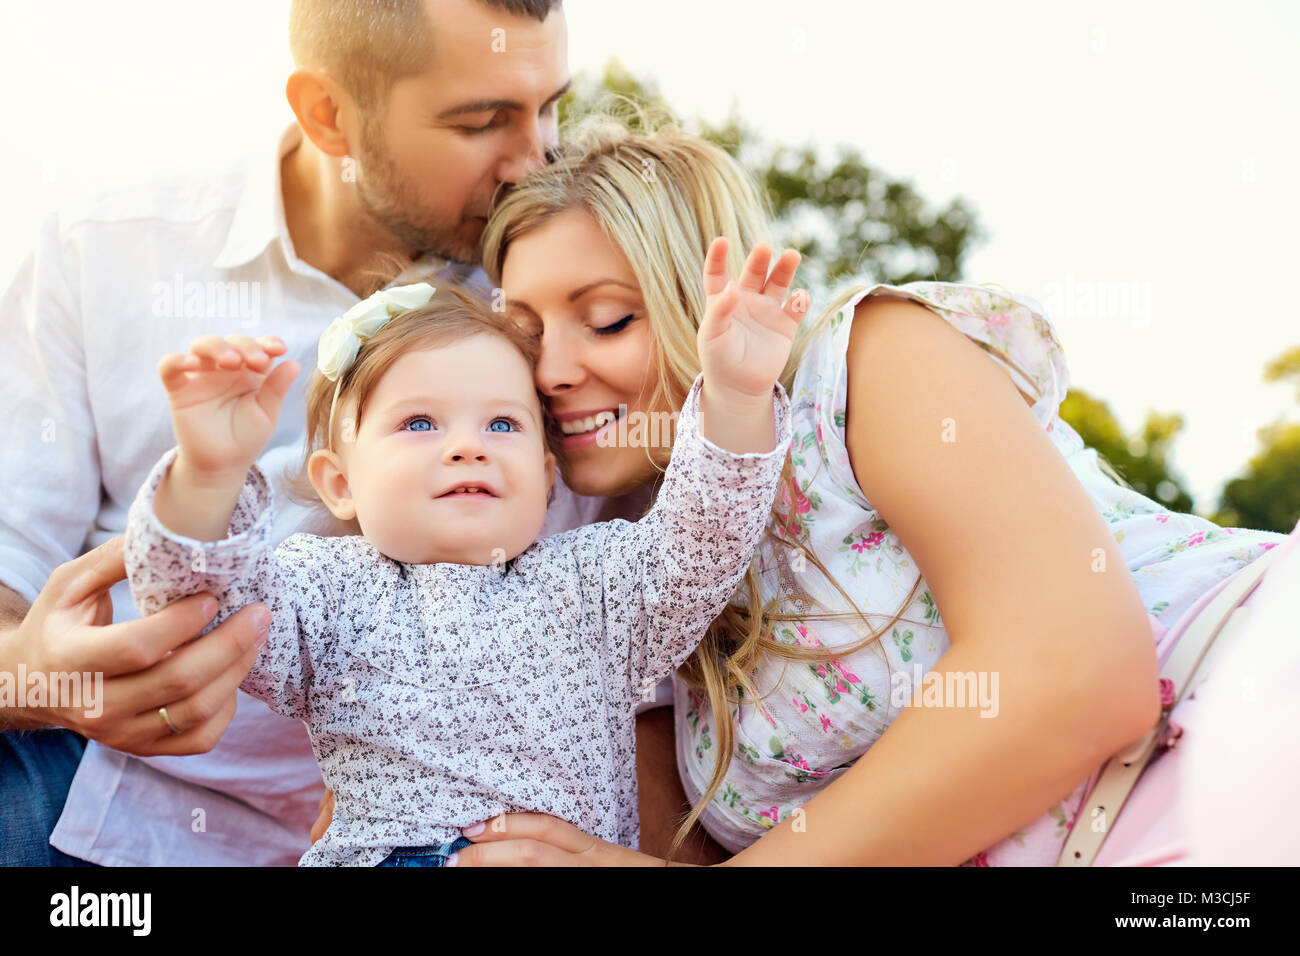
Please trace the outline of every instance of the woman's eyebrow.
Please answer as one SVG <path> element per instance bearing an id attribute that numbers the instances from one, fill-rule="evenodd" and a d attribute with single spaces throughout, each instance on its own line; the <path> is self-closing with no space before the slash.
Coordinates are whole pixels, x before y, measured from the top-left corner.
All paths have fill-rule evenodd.
<path id="1" fill-rule="evenodd" d="M 608 284 L 617 285 L 633 292 L 639 292 L 638 287 L 614 278 L 603 278 L 587 284 L 572 292 L 568 297 L 568 302 L 574 302 L 596 288 Z M 507 297 L 507 308 L 516 308 L 526 311 L 535 316 L 537 315 L 536 311 L 523 300 Z"/>
<path id="2" fill-rule="evenodd" d="M 638 291 L 637 287 L 617 279 L 609 278 L 604 278 L 588 284 L 576 290 L 569 295 L 568 301 L 572 302 L 576 301 L 584 295 L 596 288 L 603 285 L 612 284 L 628 289 L 635 292 Z"/>

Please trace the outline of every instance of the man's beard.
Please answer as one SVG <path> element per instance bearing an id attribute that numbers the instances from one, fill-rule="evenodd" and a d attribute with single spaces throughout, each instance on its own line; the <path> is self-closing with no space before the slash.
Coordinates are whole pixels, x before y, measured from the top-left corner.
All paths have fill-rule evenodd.
<path id="1" fill-rule="evenodd" d="M 383 148 L 374 125 L 368 122 L 364 124 L 356 185 L 359 202 L 365 212 L 381 227 L 411 252 L 417 255 L 431 252 L 443 258 L 466 263 L 477 263 L 479 258 L 478 244 L 469 242 L 458 233 L 459 223 L 449 223 L 432 213 L 422 213 L 420 199 L 416 190 L 401 178 L 391 157 Z"/>

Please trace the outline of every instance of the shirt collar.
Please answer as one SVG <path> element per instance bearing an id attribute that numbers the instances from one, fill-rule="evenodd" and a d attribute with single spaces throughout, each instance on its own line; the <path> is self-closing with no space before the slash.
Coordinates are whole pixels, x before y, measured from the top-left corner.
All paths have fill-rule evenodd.
<path id="1" fill-rule="evenodd" d="M 253 162 L 248 170 L 226 241 L 213 263 L 216 268 L 228 269 L 244 265 L 262 253 L 272 240 L 280 240 L 288 258 L 291 246 L 284 209 L 281 178 L 281 162 L 284 156 L 301 142 L 301 131 L 295 122 L 281 134 L 272 163 Z"/>

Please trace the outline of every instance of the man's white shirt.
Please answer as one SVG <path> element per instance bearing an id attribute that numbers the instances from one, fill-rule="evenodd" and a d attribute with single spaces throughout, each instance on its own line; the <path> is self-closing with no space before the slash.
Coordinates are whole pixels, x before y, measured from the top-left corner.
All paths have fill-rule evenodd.
<path id="1" fill-rule="evenodd" d="M 301 460 L 305 428 L 304 398 L 322 330 L 359 298 L 341 283 L 296 257 L 286 224 L 280 185 L 280 161 L 301 139 L 296 125 L 281 135 L 275 151 L 223 177 L 168 179 L 102 196 L 67 214 L 51 216 L 0 300 L 0 404 L 9 416 L 0 464 L 0 581 L 32 601 L 56 566 L 124 531 L 127 509 L 152 465 L 174 442 L 167 399 L 155 368 L 164 353 L 187 351 L 191 340 L 206 334 L 278 335 L 301 366 L 260 466 L 271 476 Z M 217 746 L 205 755 L 139 758 L 89 743 L 50 843 L 67 854 L 104 865 L 294 865 L 305 849 L 324 787 L 303 726 L 240 692 L 235 718 Z M 594 521 L 604 499 L 574 496 L 557 477 L 555 502 L 548 512 L 543 535 Z M 418 277 L 460 282 L 487 297 L 492 289 L 481 270 L 430 258 L 421 262 Z M 301 529 L 308 513 L 277 493 L 276 542 Z M 124 580 L 112 590 L 115 622 L 139 617 Z M 417 281 L 411 272 L 394 282 Z"/>

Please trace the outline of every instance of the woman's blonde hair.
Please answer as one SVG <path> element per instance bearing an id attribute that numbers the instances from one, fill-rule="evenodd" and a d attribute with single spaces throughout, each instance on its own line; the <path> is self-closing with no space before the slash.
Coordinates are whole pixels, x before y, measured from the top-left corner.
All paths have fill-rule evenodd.
<path id="1" fill-rule="evenodd" d="M 531 175 L 501 201 L 483 234 L 483 264 L 497 287 L 511 242 L 568 210 L 585 210 L 628 259 L 647 307 L 658 381 L 648 407 L 680 409 L 699 370 L 695 336 L 706 305 L 701 278 L 707 249 L 716 235 L 729 239 L 729 271 L 736 276 L 753 245 L 769 239 L 770 206 L 752 179 L 726 151 L 646 110 L 623 102 L 580 120 L 564 131 L 556 161 Z M 743 694 L 758 699 L 749 675 L 761 658 L 773 656 L 793 661 L 825 661 L 855 653 L 887 633 L 914 599 L 921 577 L 887 626 L 834 655 L 822 647 L 795 646 L 775 639 L 775 626 L 781 622 L 856 617 L 866 624 L 866 617 L 802 539 L 797 527 L 797 502 L 803 496 L 788 456 L 764 541 L 817 568 L 839 593 L 852 612 L 784 612 L 780 593 L 765 604 L 755 558 L 739 588 L 745 603 L 731 603 L 711 625 L 703 641 L 678 672 L 686 682 L 705 691 L 717 725 L 717 763 L 706 791 L 680 825 L 667 855 L 671 860 L 719 788 L 732 759 L 734 739 L 730 713 Z M 780 381 L 789 392 L 810 335 L 849 299 L 849 291 L 815 321 L 803 321 Z M 649 452 L 657 467 L 665 467 L 671 449 Z"/>
<path id="2" fill-rule="evenodd" d="M 298 468 L 283 477 L 288 496 L 315 511 L 312 530 L 324 535 L 361 534 L 360 526 L 355 518 L 345 521 L 334 516 L 322 503 L 308 476 L 307 465 L 316 450 L 340 447 L 342 442 L 353 440 L 360 427 L 367 401 L 383 376 L 400 357 L 412 351 L 445 347 L 478 335 L 494 335 L 506 341 L 523 356 L 531 373 L 535 371 L 540 352 L 540 342 L 523 331 L 513 322 L 493 311 L 471 293 L 441 282 L 433 298 L 426 304 L 395 316 L 369 339 L 364 340 L 356 358 L 337 383 L 315 369 L 306 395 L 307 423 L 305 448 Z M 545 415 L 544 448 L 559 456 L 562 435 Z M 329 434 L 332 401 L 334 405 L 333 434 Z M 539 394 L 539 408 L 546 407 Z M 334 397 L 336 384 L 339 390 L 336 403 Z"/>

